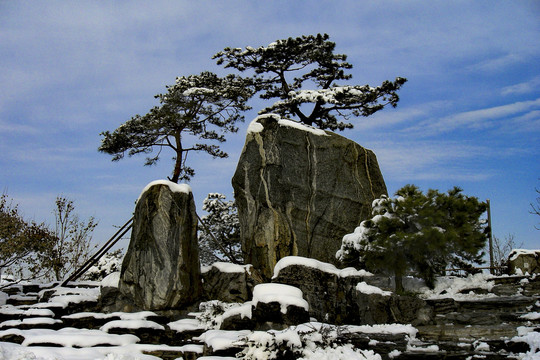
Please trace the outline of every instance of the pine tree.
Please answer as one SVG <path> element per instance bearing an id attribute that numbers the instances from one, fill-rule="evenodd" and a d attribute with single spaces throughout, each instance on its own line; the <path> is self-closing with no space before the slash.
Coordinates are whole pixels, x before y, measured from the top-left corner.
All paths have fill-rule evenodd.
<path id="1" fill-rule="evenodd" d="M 176 183 L 180 180 L 189 180 L 195 173 L 194 169 L 186 165 L 188 154 L 192 152 L 204 152 L 216 158 L 224 158 L 229 155 L 210 141 L 225 142 L 224 132 L 237 132 L 236 121 L 243 121 L 242 112 L 250 108 L 245 104 L 253 94 L 253 87 L 251 81 L 234 75 L 220 77 L 210 72 L 203 72 L 198 75 L 178 77 L 175 84 L 167 87 L 167 93 L 154 96 L 160 100 L 160 105 L 153 108 L 145 115 L 136 115 L 112 132 L 107 131 L 100 133 L 103 137 L 99 151 L 114 155 L 113 162 L 122 159 L 126 153 L 131 156 L 141 153 L 148 154 L 157 149 L 157 155 L 146 158 L 145 165 L 154 165 L 159 159 L 163 148 L 173 149 L 175 165 L 170 180 Z"/>
<path id="2" fill-rule="evenodd" d="M 486 243 L 485 224 L 480 218 L 486 210 L 486 204 L 478 201 L 476 197 L 468 197 L 462 194 L 462 190 L 456 187 L 443 194 L 433 189 L 424 194 L 415 185 L 407 185 L 396 192 L 394 199 L 384 196 L 373 202 L 372 218 L 362 222 L 355 232 L 344 237 L 341 249 L 337 252 L 337 257 L 345 263 L 364 267 L 373 271 L 387 270 L 395 274 L 396 292 L 403 292 L 402 277 L 411 270 L 425 280 L 428 287 L 433 287 L 436 275 L 442 273 L 447 266 L 467 267 L 474 263 L 482 263 L 483 249 Z"/>
<path id="3" fill-rule="evenodd" d="M 236 205 L 234 201 L 227 201 L 226 196 L 218 193 L 210 193 L 203 202 L 203 211 L 209 213 L 202 218 L 204 223 L 199 236 L 199 246 L 201 261 L 202 265 L 210 265 L 217 261 L 226 261 L 241 264 L 243 260 L 241 249 L 239 229 L 239 222 Z"/>
<path id="4" fill-rule="evenodd" d="M 339 81 L 350 80 L 352 76 L 346 72 L 352 68 L 345 54 L 334 54 L 335 43 L 331 42 L 328 35 L 317 34 L 275 41 L 266 47 L 226 48 L 213 56 L 219 65 L 243 71 L 252 70 L 254 74 L 253 78 L 263 99 L 279 99 L 276 103 L 264 109 L 260 113 L 276 113 L 285 117 L 296 117 L 303 123 L 316 126 L 322 129 L 341 130 L 354 127 L 351 123 L 345 122 L 353 116 L 368 116 L 382 109 L 387 105 L 396 106 L 399 99 L 397 91 L 406 82 L 405 78 L 398 77 L 393 81 L 384 81 L 378 88 L 367 85 L 338 85 Z M 316 89 L 309 89 L 312 85 Z M 311 104 L 311 108 L 304 105 Z"/>

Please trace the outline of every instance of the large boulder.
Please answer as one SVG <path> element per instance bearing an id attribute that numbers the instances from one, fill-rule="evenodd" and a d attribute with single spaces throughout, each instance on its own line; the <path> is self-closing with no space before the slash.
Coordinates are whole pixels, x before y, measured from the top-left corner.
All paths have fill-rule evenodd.
<path id="1" fill-rule="evenodd" d="M 157 181 L 149 184 L 143 191 L 136 205 L 131 240 L 122 266 L 119 284 L 119 292 L 123 298 L 131 299 L 135 307 L 147 310 L 177 309 L 194 302 L 200 297 L 202 290 L 197 237 L 197 218 L 193 196 L 189 186 L 176 184 L 168 181 Z"/>
<path id="2" fill-rule="evenodd" d="M 372 201 L 387 191 L 375 154 L 354 142 L 335 133 L 312 128 L 289 120 L 285 120 L 276 115 L 267 115 L 256 118 L 249 126 L 245 145 L 232 181 L 239 216 L 243 250 L 246 262 L 254 265 L 266 278 L 270 277 L 277 261 L 285 256 L 298 255 L 336 264 L 335 253 L 340 248 L 342 237 L 351 231 L 370 215 Z"/>

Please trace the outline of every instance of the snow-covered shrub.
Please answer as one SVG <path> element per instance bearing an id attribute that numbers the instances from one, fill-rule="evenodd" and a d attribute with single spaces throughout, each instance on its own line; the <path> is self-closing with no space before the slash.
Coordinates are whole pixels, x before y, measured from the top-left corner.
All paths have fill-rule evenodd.
<path id="1" fill-rule="evenodd" d="M 372 218 L 364 221 L 350 234 L 344 236 L 341 248 L 336 255 L 342 262 L 362 267 L 370 271 L 386 270 L 395 275 L 397 292 L 403 292 L 401 280 L 405 274 L 411 271 L 423 279 L 429 287 L 433 288 L 436 275 L 442 273 L 448 265 L 461 268 L 471 267 L 471 263 L 481 263 L 486 239 L 484 222 L 479 218 L 486 210 L 486 204 L 481 202 L 476 198 L 463 195 L 457 187 L 445 193 L 430 189 L 425 194 L 413 185 L 407 185 L 396 192 L 396 197 L 392 198 L 383 195 L 380 199 L 374 200 L 372 206 Z"/>
<path id="2" fill-rule="evenodd" d="M 99 259 L 98 263 L 91 267 L 84 275 L 84 280 L 98 281 L 102 280 L 109 275 L 115 272 L 120 272 L 123 258 L 122 249 L 119 249 L 115 251 L 104 255 Z"/>
<path id="3" fill-rule="evenodd" d="M 228 303 L 217 300 L 213 300 L 206 302 L 202 302 L 199 306 L 200 313 L 196 316 L 199 323 L 203 324 L 205 329 L 219 329 L 223 319 L 223 315 L 225 311 L 234 307 L 240 306 L 243 304 L 235 303 Z"/>

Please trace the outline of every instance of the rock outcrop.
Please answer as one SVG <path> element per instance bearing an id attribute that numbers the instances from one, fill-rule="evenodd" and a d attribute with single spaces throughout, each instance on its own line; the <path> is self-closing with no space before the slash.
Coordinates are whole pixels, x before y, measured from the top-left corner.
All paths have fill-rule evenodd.
<path id="1" fill-rule="evenodd" d="M 424 301 L 412 296 L 399 296 L 389 291 L 384 291 L 377 286 L 384 282 L 382 278 L 363 271 L 350 268 L 340 270 L 329 264 L 320 262 L 316 260 L 298 257 L 287 257 L 278 262 L 272 282 L 294 286 L 300 288 L 309 306 L 309 315 L 319 321 L 335 324 L 353 324 L 357 325 L 391 323 L 410 323 L 414 325 L 429 322 L 431 318 L 431 311 Z"/>
<path id="2" fill-rule="evenodd" d="M 509 269 L 509 274 L 540 274 L 540 250 L 536 250 L 514 249 L 509 255 L 508 263 Z"/>
<path id="3" fill-rule="evenodd" d="M 119 284 L 119 293 L 126 299 L 132 299 L 134 307 L 146 310 L 159 310 L 180 308 L 197 300 L 202 292 L 197 237 L 197 218 L 193 196 L 188 185 L 179 185 L 166 181 L 158 181 L 150 184 L 143 191 L 136 206 L 130 244 L 123 262 Z"/>
<path id="4" fill-rule="evenodd" d="M 335 253 L 340 247 L 342 237 L 351 231 L 370 214 L 372 200 L 388 193 L 374 153 L 364 148 L 352 141 L 334 133 L 311 128 L 289 120 L 284 120 L 275 115 L 268 115 L 257 118 L 250 124 L 244 148 L 232 181 L 239 215 L 243 249 L 246 263 L 251 263 L 267 278 L 271 277 L 273 268 L 277 261 L 285 256 L 298 255 L 336 264 Z"/>

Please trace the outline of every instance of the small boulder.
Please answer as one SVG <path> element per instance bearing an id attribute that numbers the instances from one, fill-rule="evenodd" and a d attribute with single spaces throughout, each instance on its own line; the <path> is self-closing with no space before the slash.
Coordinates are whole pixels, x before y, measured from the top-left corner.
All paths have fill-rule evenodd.
<path id="1" fill-rule="evenodd" d="M 540 250 L 536 250 L 514 249 L 509 255 L 508 265 L 510 274 L 525 274 L 527 273 L 531 275 L 540 273 Z"/>
<path id="2" fill-rule="evenodd" d="M 252 265 L 239 265 L 230 263 L 218 262 L 208 267 L 202 269 L 204 297 L 209 300 L 218 300 L 231 303 L 245 302 L 251 299 L 254 287 L 262 282 L 262 279 Z"/>

